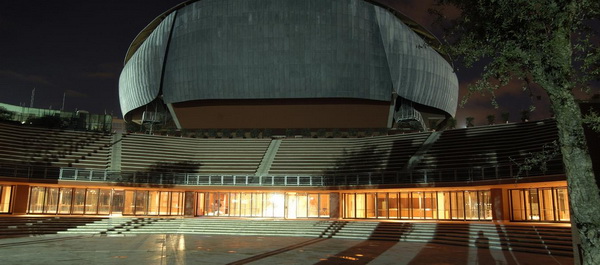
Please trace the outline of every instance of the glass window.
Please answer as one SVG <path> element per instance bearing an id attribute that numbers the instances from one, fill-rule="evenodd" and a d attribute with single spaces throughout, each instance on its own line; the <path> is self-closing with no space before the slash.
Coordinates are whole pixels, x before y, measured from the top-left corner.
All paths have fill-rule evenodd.
<path id="1" fill-rule="evenodd" d="M 464 220 L 465 218 L 465 209 L 464 196 L 464 192 L 460 191 L 456 191 L 458 192 L 451 192 L 451 218 L 455 220 Z"/>
<path id="2" fill-rule="evenodd" d="M 123 214 L 128 215 L 133 215 L 135 212 L 135 191 L 127 190 L 129 191 L 125 191 L 124 197 L 123 210 Z"/>
<path id="3" fill-rule="evenodd" d="M 424 217 L 424 207 L 425 209 L 424 200 L 424 196 L 422 192 L 412 192 L 412 208 L 411 206 L 412 211 L 412 215 L 414 219 L 423 219 Z"/>
<path id="4" fill-rule="evenodd" d="M 171 209 L 170 214 L 173 215 L 183 215 L 184 213 L 184 192 L 171 192 Z"/>
<path id="5" fill-rule="evenodd" d="M 148 191 L 141 191 L 137 190 L 139 191 L 135 191 L 135 215 L 147 215 L 148 197 Z"/>
<path id="6" fill-rule="evenodd" d="M 71 212 L 72 197 L 72 193 L 73 189 L 71 188 L 62 188 L 60 189 L 59 202 L 59 208 L 58 210 L 60 214 L 70 214 Z"/>
<path id="7" fill-rule="evenodd" d="M 434 192 L 424 192 L 424 199 L 423 197 L 424 203 L 423 202 L 424 208 L 424 218 L 427 219 L 437 219 L 437 207 L 435 197 L 436 193 Z"/>
<path id="8" fill-rule="evenodd" d="M 450 202 L 450 192 L 446 191 L 442 192 L 437 192 L 437 208 L 438 218 L 441 219 L 450 219 L 450 211 L 451 207 Z"/>
<path id="9" fill-rule="evenodd" d="M 398 193 L 390 193 L 388 194 L 389 214 L 389 218 L 392 218 L 397 219 L 399 216 L 399 208 L 398 203 L 399 205 Z"/>
<path id="10" fill-rule="evenodd" d="M 570 221 L 569 204 L 567 190 L 567 188 L 560 187 L 560 188 L 554 188 L 555 208 L 557 218 L 556 221 L 564 221 L 562 222 Z"/>
<path id="11" fill-rule="evenodd" d="M 330 215 L 329 208 L 330 210 L 330 199 L 329 194 L 320 194 L 320 211 L 319 216 L 322 217 L 329 217 Z"/>
<path id="12" fill-rule="evenodd" d="M 35 187 L 31 187 L 30 191 L 29 208 L 29 213 L 43 213 L 43 209 L 45 197 L 45 192 L 46 188 L 45 187 L 41 187 L 33 186 Z"/>
<path id="13" fill-rule="evenodd" d="M 389 208 L 387 197 L 387 193 L 377 193 L 377 203 L 376 201 L 377 209 L 377 218 L 388 218 L 388 206 Z"/>
<path id="14" fill-rule="evenodd" d="M 123 214 L 124 202 L 124 191 L 122 190 L 114 190 L 112 198 L 111 213 L 111 214 L 116 215 L 118 215 Z"/>
<path id="15" fill-rule="evenodd" d="M 205 193 L 197 193 L 196 200 L 196 215 L 199 216 L 203 216 L 207 213 L 205 212 L 206 206 Z"/>
<path id="16" fill-rule="evenodd" d="M 168 202 L 169 204 L 168 192 L 152 191 L 148 191 L 148 201 L 147 214 L 150 215 L 159 215 L 159 208 L 164 207 L 168 214 Z M 162 193 L 166 193 L 167 195 L 165 199 L 166 200 L 162 200 L 161 192 Z"/>
<path id="17" fill-rule="evenodd" d="M 308 197 L 308 217 L 318 217 L 319 215 L 319 208 L 320 210 L 319 203 L 319 198 L 318 194 L 309 194 Z"/>
<path id="18" fill-rule="evenodd" d="M 0 185 L 0 213 L 9 213 L 11 209 L 10 209 L 12 193 L 12 186 L 4 186 Z"/>
<path id="19" fill-rule="evenodd" d="M 73 209 L 72 213 L 75 214 L 83 214 L 84 212 L 84 208 L 86 200 L 85 201 L 86 193 L 86 189 L 84 188 L 77 188 L 76 187 L 75 192 L 73 199 L 73 205 L 72 209 Z"/>
<path id="20" fill-rule="evenodd" d="M 366 218 L 366 208 L 365 210 L 366 204 L 366 195 L 364 194 L 356 194 L 356 199 L 355 197 L 356 203 L 356 218 Z"/>
<path id="21" fill-rule="evenodd" d="M 158 214 L 163 215 L 168 215 L 170 214 L 170 210 L 171 192 L 160 192 L 160 198 L 158 198 L 160 203 L 159 207 L 159 211 Z"/>
<path id="22" fill-rule="evenodd" d="M 525 204 L 524 199 L 522 193 L 524 192 L 521 190 L 512 190 L 511 189 L 510 194 L 512 213 L 512 220 L 526 220 L 525 217 L 525 213 L 524 206 Z"/>
<path id="23" fill-rule="evenodd" d="M 44 213 L 52 214 L 56 214 L 57 212 L 58 206 L 59 192 L 59 188 L 49 187 L 50 188 L 46 188 L 46 196 L 45 200 Z"/>
<path id="24" fill-rule="evenodd" d="M 555 188 L 527 189 L 509 190 L 511 205 L 512 220 L 519 221 L 553 221 L 566 222 L 570 221 L 568 203 L 567 187 L 553 187 Z"/>
<path id="25" fill-rule="evenodd" d="M 411 193 L 409 192 L 401 192 L 400 195 L 400 218 L 405 219 L 410 219 L 412 218 L 411 211 Z"/>
<path id="26" fill-rule="evenodd" d="M 241 196 L 241 203 L 240 201 L 241 206 L 241 210 L 240 215 L 243 216 L 252 216 L 252 193 L 242 193 Z"/>
<path id="27" fill-rule="evenodd" d="M 356 214 L 355 216 L 356 211 L 355 202 L 355 198 L 356 194 L 344 194 L 343 196 L 344 200 L 344 204 L 343 202 L 344 208 L 344 216 L 347 218 L 356 218 Z"/>
<path id="28" fill-rule="evenodd" d="M 478 193 L 476 192 L 466 191 L 464 192 L 465 206 L 464 204 L 465 212 L 465 219 L 470 220 L 478 220 L 479 218 L 479 210 Z"/>
<path id="29" fill-rule="evenodd" d="M 493 218 L 492 215 L 492 211 L 491 198 L 490 191 L 479 191 L 479 205 L 480 214 L 479 212 L 480 219 L 483 219 L 490 220 Z"/>
<path id="30" fill-rule="evenodd" d="M 252 216 L 257 217 L 261 217 L 263 216 L 263 212 L 264 198 L 265 198 L 263 193 L 253 193 L 252 196 Z"/>
<path id="31" fill-rule="evenodd" d="M 232 216 L 240 216 L 240 198 L 239 193 L 230 193 L 230 211 L 229 215 Z"/>
<path id="32" fill-rule="evenodd" d="M 539 196 L 540 196 L 539 200 L 540 210 L 540 219 L 544 221 L 553 221 L 556 219 L 554 215 L 554 211 L 553 194 L 552 189 L 548 188 L 544 189 L 540 189 Z"/>
<path id="33" fill-rule="evenodd" d="M 110 214 L 111 198 L 112 190 L 108 189 L 100 189 L 99 197 L 98 202 L 98 214 Z"/>
<path id="34" fill-rule="evenodd" d="M 88 189 L 86 193 L 85 208 L 85 213 L 88 214 L 97 214 L 98 205 L 99 189 Z"/>

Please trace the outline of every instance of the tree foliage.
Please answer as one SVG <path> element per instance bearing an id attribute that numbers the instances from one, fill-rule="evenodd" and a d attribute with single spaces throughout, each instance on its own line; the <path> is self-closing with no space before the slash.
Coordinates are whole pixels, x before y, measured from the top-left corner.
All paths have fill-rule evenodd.
<path id="1" fill-rule="evenodd" d="M 467 97 L 476 92 L 490 93 L 494 104 L 496 90 L 517 79 L 525 91 L 540 84 L 545 89 L 545 80 L 550 81 L 563 78 L 565 76 L 555 76 L 556 72 L 570 72 L 567 85 L 570 89 L 577 88 L 589 91 L 588 81 L 600 79 L 600 52 L 597 28 L 591 27 L 600 16 L 600 1 L 581 1 L 511 0 L 496 1 L 458 0 L 439 0 L 441 7 L 451 5 L 461 10 L 460 17 L 453 19 L 447 19 L 442 8 L 432 10 L 442 19 L 446 34 L 443 40 L 454 45 L 445 47 L 445 51 L 455 58 L 460 58 L 460 64 L 470 68 L 477 62 L 484 62 L 483 74 L 480 80 L 469 86 Z M 566 67 L 571 69 L 560 69 Z"/>
<path id="2" fill-rule="evenodd" d="M 9 111 L 5 108 L 4 107 L 0 107 L 0 121 L 6 121 L 11 120 L 14 115 L 14 112 Z"/>
<path id="3" fill-rule="evenodd" d="M 524 90 L 530 92 L 535 88 L 543 89 L 549 96 L 551 108 L 555 116 L 559 134 L 559 147 L 562 154 L 569 191 L 575 233 L 581 240 L 582 263 L 587 264 L 600 264 L 600 196 L 583 132 L 583 122 L 598 123 L 600 116 L 589 116 L 583 119 L 573 92 L 578 89 L 585 91 L 589 90 L 591 81 L 600 80 L 600 35 L 598 25 L 600 18 L 600 0 L 438 0 L 438 6 L 432 11 L 438 15 L 440 24 L 445 28 L 445 41 L 450 44 L 443 49 L 453 58 L 459 59 L 456 65 L 473 66 L 482 66 L 482 77 L 468 87 L 467 97 L 474 93 L 489 93 L 493 105 L 497 106 L 496 101 L 496 91 L 512 82 L 518 82 Z M 459 16 L 447 17 L 446 7 L 458 10 Z"/>

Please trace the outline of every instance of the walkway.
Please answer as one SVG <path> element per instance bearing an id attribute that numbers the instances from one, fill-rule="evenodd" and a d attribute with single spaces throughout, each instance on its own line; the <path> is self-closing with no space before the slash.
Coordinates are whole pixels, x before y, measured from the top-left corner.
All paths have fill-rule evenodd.
<path id="1" fill-rule="evenodd" d="M 44 236 L 0 239 L 0 254 L 1 264 L 38 264 L 42 265 L 55 264 L 67 265 L 74 264 L 222 264 L 394 264 L 501 264 L 516 265 L 535 264 L 554 265 L 573 264 L 573 259 L 569 257 L 555 256 L 477 248 L 472 248 L 432 244 L 383 241 L 287 237 L 220 236 L 171 234 L 154 234 L 150 235 L 115 236 Z"/>

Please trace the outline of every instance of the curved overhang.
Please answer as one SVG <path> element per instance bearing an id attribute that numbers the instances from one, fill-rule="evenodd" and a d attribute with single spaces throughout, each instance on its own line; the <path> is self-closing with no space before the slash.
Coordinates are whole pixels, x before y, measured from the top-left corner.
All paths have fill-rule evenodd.
<path id="1" fill-rule="evenodd" d="M 431 32 L 405 14 L 391 7 L 384 5 L 384 4 L 374 0 L 362 0 L 364 1 L 385 9 L 396 17 L 405 24 L 443 57 L 449 62 L 451 62 L 449 55 L 440 49 L 442 45 L 440 40 Z M 140 46 L 167 16 L 173 12 L 199 0 L 189 0 L 179 4 L 159 15 L 144 28 L 133 40 L 129 47 L 125 57 L 124 64 L 126 64 L 133 55 L 139 48 Z"/>

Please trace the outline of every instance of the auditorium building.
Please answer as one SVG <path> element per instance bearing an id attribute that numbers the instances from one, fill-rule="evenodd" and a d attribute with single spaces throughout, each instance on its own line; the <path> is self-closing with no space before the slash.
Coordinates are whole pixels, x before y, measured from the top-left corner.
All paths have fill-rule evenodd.
<path id="1" fill-rule="evenodd" d="M 431 33 L 405 15 L 376 1 L 358 0 L 202 0 L 184 2 L 157 17 L 137 35 L 128 50 L 119 82 L 120 103 L 125 120 L 130 123 L 157 124 L 172 122 L 179 130 L 177 136 L 136 133 L 100 133 L 41 129 L 15 124 L 0 124 L 0 214 L 22 215 L 172 216 L 300 219 L 305 218 L 344 219 L 480 221 L 569 222 L 569 203 L 556 126 L 554 119 L 446 130 L 430 130 L 443 126 L 457 111 L 458 81 L 447 56 L 438 50 L 439 42 Z M 399 129 L 408 122 L 416 129 L 410 132 Z M 531 163 L 540 153 L 545 158 Z"/>

